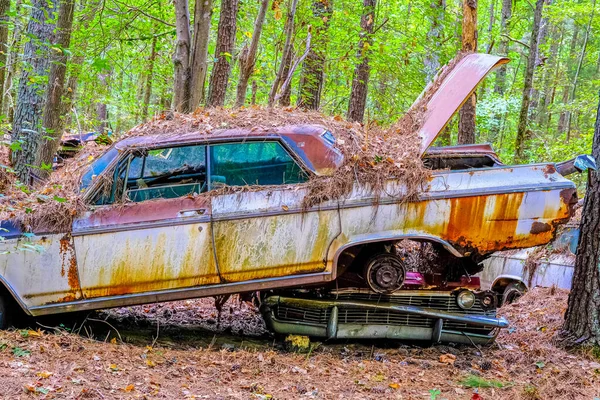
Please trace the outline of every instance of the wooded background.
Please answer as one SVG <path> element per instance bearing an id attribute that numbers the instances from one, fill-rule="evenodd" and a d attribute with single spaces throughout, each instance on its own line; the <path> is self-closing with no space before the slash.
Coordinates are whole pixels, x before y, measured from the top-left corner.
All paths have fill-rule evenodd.
<path id="1" fill-rule="evenodd" d="M 509 56 L 512 62 L 489 77 L 438 141 L 437 145 L 475 142 L 492 142 L 504 161 L 559 161 L 591 150 L 597 88 L 600 81 L 600 39 L 596 0 L 279 0 L 0 0 L 0 51 L 1 122 L 13 136 L 4 143 L 12 148 L 15 171 L 22 178 L 25 172 L 18 167 L 32 163 L 47 171 L 62 132 L 112 131 L 117 134 L 166 110 L 190 112 L 199 106 L 288 105 L 314 109 L 360 121 L 388 124 L 401 117 L 441 66 L 454 57 L 461 49 Z M 476 106 L 476 129 L 472 124 Z"/>

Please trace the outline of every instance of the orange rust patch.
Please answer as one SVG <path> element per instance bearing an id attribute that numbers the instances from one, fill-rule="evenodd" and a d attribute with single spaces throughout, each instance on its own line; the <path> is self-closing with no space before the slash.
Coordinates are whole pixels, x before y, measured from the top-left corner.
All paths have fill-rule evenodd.
<path id="1" fill-rule="evenodd" d="M 552 164 L 547 164 L 543 171 L 545 178 L 548 178 L 549 175 L 556 173 L 556 169 L 554 165 Z"/>

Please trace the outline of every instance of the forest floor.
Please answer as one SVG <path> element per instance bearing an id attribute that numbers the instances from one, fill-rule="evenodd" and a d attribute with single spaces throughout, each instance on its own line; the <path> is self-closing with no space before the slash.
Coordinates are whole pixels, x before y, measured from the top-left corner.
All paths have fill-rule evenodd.
<path id="1" fill-rule="evenodd" d="M 267 334 L 262 320 L 252 305 L 231 300 L 225 305 L 219 322 L 212 298 L 125 308 L 89 314 L 84 325 L 75 319 L 51 329 L 59 320 L 43 320 L 35 323 L 38 329 L 25 329 L 0 332 L 0 398 L 111 399 L 159 398 L 168 399 L 431 399 L 594 399 L 600 397 L 600 361 L 591 354 L 569 353 L 552 345 L 553 334 L 560 327 L 566 305 L 567 291 L 537 288 L 514 304 L 501 308 L 500 313 L 511 321 L 511 328 L 503 330 L 494 345 L 482 348 L 442 346 L 422 347 L 391 342 L 340 342 L 319 344 L 308 354 L 289 352 Z"/>

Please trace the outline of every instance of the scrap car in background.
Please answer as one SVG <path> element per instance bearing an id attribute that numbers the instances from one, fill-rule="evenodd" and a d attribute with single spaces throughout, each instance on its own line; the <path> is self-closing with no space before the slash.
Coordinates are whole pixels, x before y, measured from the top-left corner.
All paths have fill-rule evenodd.
<path id="1" fill-rule="evenodd" d="M 4 291 L 0 311 L 0 323 L 6 323 L 7 301 L 13 298 L 27 314 L 40 315 L 245 292 L 261 292 L 262 310 L 269 327 L 279 333 L 298 333 L 330 338 L 386 338 L 487 344 L 508 321 L 496 316 L 496 293 L 480 290 L 479 279 L 472 276 L 481 270 L 480 262 L 497 250 L 543 245 L 552 239 L 558 226 L 569 219 L 577 198 L 575 185 L 559 173 L 555 163 L 504 166 L 489 145 L 430 148 L 432 142 L 485 76 L 508 59 L 482 54 L 471 54 L 461 60 L 428 100 L 421 132 L 424 163 L 433 169 L 429 184 L 415 201 L 404 200 L 402 185 L 392 179 L 380 195 L 357 184 L 348 195 L 305 208 L 303 201 L 309 189 L 303 184 L 312 176 L 331 176 L 343 163 L 343 155 L 336 149 L 334 136 L 321 126 L 309 125 L 247 130 L 235 129 L 167 135 L 129 137 L 116 143 L 92 164 L 80 179 L 83 199 L 90 209 L 75 219 L 70 233 L 57 233 L 39 228 L 34 239 L 24 236 L 14 224 L 3 222 L 12 229 L 0 245 L 0 278 Z M 31 241 L 43 251 L 22 253 L 14 250 L 25 241 Z M 251 190 L 222 191 L 223 186 L 249 186 Z M 425 260 L 423 266 L 411 262 L 412 258 Z"/>

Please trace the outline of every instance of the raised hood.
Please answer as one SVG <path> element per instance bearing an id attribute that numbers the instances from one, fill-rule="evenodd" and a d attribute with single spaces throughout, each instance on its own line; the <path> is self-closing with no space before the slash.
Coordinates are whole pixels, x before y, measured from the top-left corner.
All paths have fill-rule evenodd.
<path id="1" fill-rule="evenodd" d="M 466 56 L 456 64 L 444 79 L 426 104 L 423 122 L 419 134 L 422 139 L 420 151 L 422 155 L 434 141 L 460 107 L 462 106 L 489 72 L 500 66 L 509 62 L 508 58 L 478 53 L 474 53 Z M 429 89 L 425 88 L 424 93 Z"/>

